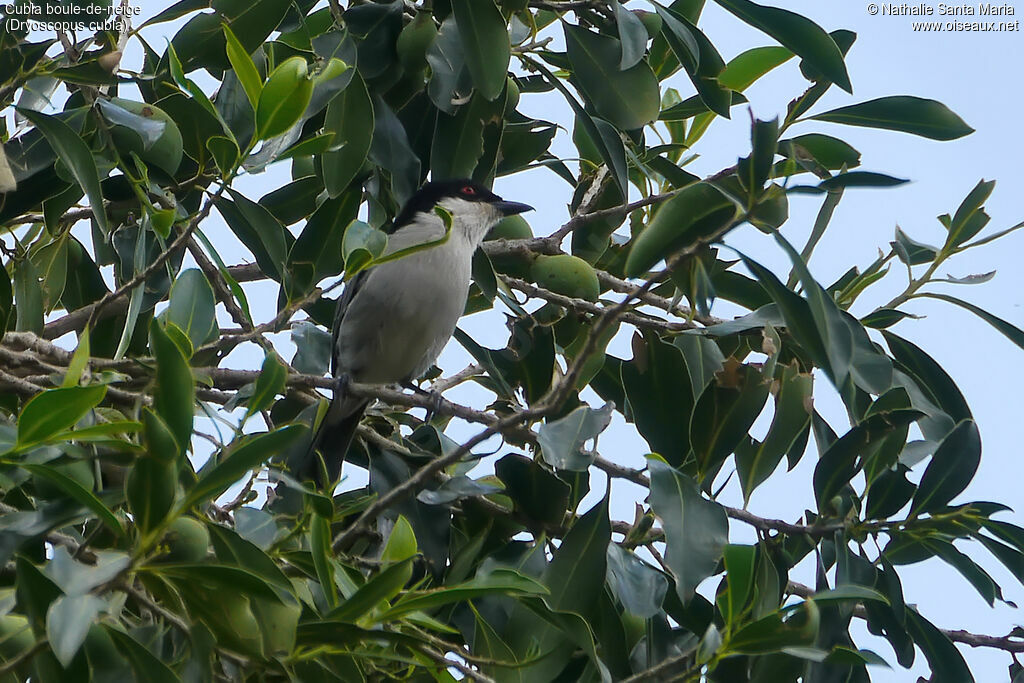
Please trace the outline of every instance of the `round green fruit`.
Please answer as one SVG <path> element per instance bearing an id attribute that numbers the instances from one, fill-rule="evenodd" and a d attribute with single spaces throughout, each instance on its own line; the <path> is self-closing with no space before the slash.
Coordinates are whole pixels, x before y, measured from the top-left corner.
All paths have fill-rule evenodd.
<path id="1" fill-rule="evenodd" d="M 428 11 L 417 13 L 413 20 L 403 28 L 396 41 L 396 50 L 400 64 L 407 73 L 415 73 L 423 70 L 427 67 L 426 54 L 438 33 L 432 14 Z"/>
<path id="2" fill-rule="evenodd" d="M 492 227 L 485 238 L 485 240 L 510 239 L 529 239 L 534 236 L 531 228 L 528 222 L 520 215 L 512 215 L 502 219 Z"/>
<path id="3" fill-rule="evenodd" d="M 172 176 L 177 170 L 181 161 L 183 150 L 183 142 L 181 134 L 176 124 L 165 111 L 151 104 L 118 98 L 112 98 L 111 102 L 121 108 L 142 117 L 164 122 L 163 131 L 157 140 L 147 149 L 138 134 L 119 125 L 111 127 L 111 133 L 118 147 L 129 152 L 134 151 L 141 159 L 154 165 Z"/>
<path id="4" fill-rule="evenodd" d="M 513 78 L 509 77 L 507 80 L 507 94 L 504 112 L 506 119 L 515 112 L 520 100 L 520 90 L 516 82 Z"/>
<path id="5" fill-rule="evenodd" d="M 540 287 L 565 296 L 593 301 L 598 299 L 600 288 L 596 273 L 591 265 L 578 257 L 566 254 L 552 256 L 544 255 L 538 256 L 531 269 L 531 277 Z"/>
<path id="6" fill-rule="evenodd" d="M 162 542 L 168 546 L 168 551 L 161 559 L 167 562 L 193 563 L 201 561 L 206 557 L 210 541 L 210 535 L 206 525 L 199 521 L 188 517 L 182 517 L 175 520 L 169 526 Z"/>
<path id="7" fill-rule="evenodd" d="M 87 490 L 92 491 L 95 484 L 92 462 L 85 460 L 77 460 L 71 462 L 52 466 L 53 470 L 73 480 Z M 51 480 L 42 475 L 33 475 L 35 490 L 38 496 L 45 499 L 57 499 L 67 495 L 60 487 Z"/>

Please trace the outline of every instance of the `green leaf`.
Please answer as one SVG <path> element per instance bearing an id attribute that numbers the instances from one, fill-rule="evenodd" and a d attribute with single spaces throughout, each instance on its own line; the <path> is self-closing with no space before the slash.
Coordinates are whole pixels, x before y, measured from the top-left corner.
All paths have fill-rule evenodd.
<path id="1" fill-rule="evenodd" d="M 364 584 L 338 607 L 325 615 L 326 619 L 350 623 L 354 623 L 381 603 L 389 601 L 396 596 L 410 579 L 412 572 L 412 563 L 416 557 L 410 557 L 402 561 L 388 566 Z"/>
<path id="2" fill-rule="evenodd" d="M 126 500 L 136 526 L 143 534 L 147 534 L 160 526 L 166 518 L 173 506 L 177 488 L 176 481 L 179 469 L 178 465 L 173 461 L 166 461 L 153 457 L 145 456 L 138 459 L 128 474 L 125 485 Z M 149 413 L 149 420 L 160 420 L 155 414 Z M 153 437 L 146 435 L 151 442 Z M 151 434 L 153 429 L 148 430 Z"/>
<path id="3" fill-rule="evenodd" d="M 583 447 L 587 441 L 596 440 L 599 435 L 610 424 L 614 406 L 609 403 L 597 410 L 585 405 L 576 409 L 569 414 L 556 420 L 547 422 L 540 427 L 538 434 L 538 442 L 542 450 L 542 456 L 547 463 L 557 469 L 581 472 L 588 470 L 596 455 L 596 451 L 584 452 Z"/>
<path id="4" fill-rule="evenodd" d="M 260 95 L 256 111 L 257 134 L 261 140 L 266 140 L 283 134 L 299 121 L 311 99 L 313 84 L 308 77 L 308 68 L 304 57 L 294 56 L 279 64 L 269 76 Z"/>
<path id="5" fill-rule="evenodd" d="M 535 520 L 540 523 L 557 524 L 561 523 L 568 505 L 570 487 L 560 479 L 537 463 L 522 456 L 509 453 L 495 463 L 495 473 L 505 485 L 506 493 L 513 501 L 517 510 L 521 511 L 528 519 Z"/>
<path id="6" fill-rule="evenodd" d="M 221 213 L 229 227 L 254 256 L 262 272 L 279 282 L 283 279 L 282 268 L 286 261 L 293 239 L 278 219 L 263 206 L 250 200 L 243 195 L 229 188 L 230 193 L 234 202 L 222 198 L 215 201 L 215 205 Z"/>
<path id="7" fill-rule="evenodd" d="M 728 641 L 726 645 L 730 653 L 745 654 L 758 654 L 771 652 L 783 649 L 812 645 L 817 635 L 820 622 L 820 612 L 813 600 L 807 600 L 792 607 L 770 614 L 739 629 Z M 782 619 L 787 609 L 789 613 L 787 619 Z"/>
<path id="8" fill-rule="evenodd" d="M 636 616 L 645 619 L 651 618 L 661 610 L 663 601 L 668 589 L 668 580 L 663 573 L 652 567 L 642 560 L 634 553 L 615 543 L 609 543 L 607 551 L 607 582 L 613 593 L 625 609 Z"/>
<path id="9" fill-rule="evenodd" d="M 126 633 L 108 624 L 103 624 L 102 628 L 111 636 L 121 653 L 128 659 L 137 680 L 144 680 L 150 683 L 180 683 L 181 679 L 145 646 Z"/>
<path id="10" fill-rule="evenodd" d="M 342 255 L 345 265 L 345 275 L 348 280 L 370 265 L 384 253 L 387 245 L 387 237 L 384 232 L 373 228 L 363 221 L 354 220 L 347 227 L 342 239 Z"/>
<path id="11" fill-rule="evenodd" d="M 612 0 L 612 5 L 621 46 L 621 55 L 619 65 L 620 70 L 626 70 L 634 66 L 643 59 L 649 38 L 647 31 L 643 23 L 636 14 L 628 10 L 617 0 Z"/>
<path id="12" fill-rule="evenodd" d="M 274 431 L 240 439 L 230 445 L 227 452 L 216 461 L 212 459 L 198 473 L 198 480 L 188 493 L 181 507 L 185 510 L 204 501 L 215 499 L 248 472 L 258 466 L 289 445 L 305 431 L 306 425 L 291 424 Z"/>
<path id="13" fill-rule="evenodd" d="M 833 83 L 848 92 L 852 90 L 842 52 L 830 35 L 808 18 L 784 9 L 759 5 L 748 0 L 715 0 L 718 4 L 748 24 L 766 33 L 820 71 Z"/>
<path id="14" fill-rule="evenodd" d="M 204 586 L 219 589 L 225 589 L 249 597 L 257 597 L 281 603 L 281 599 L 272 584 L 257 574 L 245 568 L 210 562 L 190 563 L 147 565 L 146 569 L 165 577 L 171 577 L 186 585 Z"/>
<path id="15" fill-rule="evenodd" d="M 584 128 L 616 182 L 621 193 L 626 196 L 628 180 L 626 166 L 625 149 L 621 139 L 613 126 L 601 119 L 592 117 L 563 83 L 541 64 L 535 62 L 534 67 L 541 72 L 546 80 L 561 92 L 574 111 L 578 120 Z"/>
<path id="16" fill-rule="evenodd" d="M 170 289 L 169 304 L 166 310 L 166 320 L 181 329 L 189 337 L 193 348 L 197 348 L 217 338 L 219 334 L 219 328 L 216 319 L 216 302 L 213 290 L 202 271 L 195 269 L 188 269 L 180 274 Z"/>
<path id="17" fill-rule="evenodd" d="M 991 194 L 995 186 L 995 181 L 987 181 L 981 180 L 960 204 L 950 222 L 945 248 L 955 248 L 974 237 L 985 225 L 988 221 L 988 217 L 981 208 Z"/>
<path id="18" fill-rule="evenodd" d="M 627 277 L 640 277 L 660 260 L 668 258 L 681 249 L 711 238 L 721 237 L 721 231 L 733 221 L 737 211 L 735 205 L 712 185 L 702 182 L 686 186 L 661 206 L 643 231 L 633 239 L 626 262 L 625 270 Z"/>
<path id="19" fill-rule="evenodd" d="M 980 317 L 1020 348 L 1024 349 L 1024 331 L 1008 322 L 974 305 L 952 296 L 935 293 L 920 293 L 916 296 L 938 299 L 960 306 Z"/>
<path id="20" fill-rule="evenodd" d="M 331 537 L 330 520 L 315 513 L 310 520 L 310 552 L 318 581 L 326 599 L 327 609 L 335 609 L 338 605 L 338 591 L 334 576 L 334 567 L 330 560 L 331 554 Z"/>
<path id="21" fill-rule="evenodd" d="M 811 596 L 816 603 L 845 601 L 852 602 L 874 601 L 881 602 L 887 605 L 891 603 L 883 594 L 871 588 L 854 584 L 847 584 L 838 586 L 834 589 L 819 591 Z"/>
<path id="22" fill-rule="evenodd" d="M 913 608 L 908 606 L 906 612 L 907 630 L 918 647 L 920 647 L 928 662 L 930 670 L 936 674 L 939 680 L 973 683 L 974 679 L 963 657 L 947 636 L 921 615 Z"/>
<path id="23" fill-rule="evenodd" d="M 87 195 L 93 212 L 93 216 L 104 236 L 110 232 L 104 207 L 99 175 L 95 161 L 89 148 L 83 139 L 66 123 L 56 116 L 51 116 L 44 113 L 16 107 L 16 111 L 35 125 L 43 134 L 55 153 Z"/>
<path id="24" fill-rule="evenodd" d="M 451 5 L 454 16 L 460 26 L 473 29 L 459 31 L 465 56 L 465 61 L 477 90 L 488 100 L 495 100 L 504 90 L 511 51 L 506 21 L 492 0 L 452 0 Z"/>
<path id="25" fill-rule="evenodd" d="M 766 46 L 749 49 L 741 53 L 729 61 L 717 77 L 721 86 L 737 92 L 743 91 L 771 70 L 784 63 L 793 57 L 793 53 L 784 47 L 774 46 Z"/>
<path id="26" fill-rule="evenodd" d="M 78 343 L 63 379 L 62 384 L 62 388 L 78 386 L 83 373 L 90 360 L 90 333 L 89 328 L 85 328 L 79 335 Z M 2 325 L 0 325 L 0 336 L 2 336 Z"/>
<path id="27" fill-rule="evenodd" d="M 70 498 L 87 508 L 95 514 L 112 530 L 119 536 L 123 535 L 124 531 L 118 518 L 92 491 L 85 488 L 78 481 L 47 465 L 24 463 L 19 463 L 19 467 L 52 483 Z"/>
<path id="28" fill-rule="evenodd" d="M 853 171 L 838 174 L 822 181 L 817 186 L 794 186 L 789 188 L 789 192 L 820 194 L 841 189 L 863 187 L 893 187 L 908 183 L 908 179 L 898 178 L 884 174 L 864 171 Z"/>
<path id="29" fill-rule="evenodd" d="M 755 569 L 755 564 L 757 556 L 757 546 L 730 544 L 724 548 L 723 557 L 727 580 L 727 587 L 724 597 L 726 607 L 722 611 L 727 624 L 734 624 L 750 598 L 754 587 Z"/>
<path id="30" fill-rule="evenodd" d="M 322 159 L 324 185 L 331 197 L 337 197 L 346 190 L 366 160 L 369 151 L 375 125 L 372 101 L 362 78 L 357 73 L 346 88 L 329 103 L 324 121 L 324 132 L 333 134 L 332 149 L 324 153 Z"/>
<path id="31" fill-rule="evenodd" d="M 858 126 L 886 129 L 909 133 L 935 140 L 953 140 L 969 134 L 975 131 L 959 117 L 940 102 L 913 96 L 888 96 L 828 111 L 809 117 L 812 119 Z"/>
<path id="32" fill-rule="evenodd" d="M 727 379 L 722 378 L 708 386 L 697 401 L 690 418 L 690 442 L 693 453 L 698 463 L 699 480 L 714 473 L 729 454 L 733 452 L 747 436 L 749 430 L 763 409 L 769 394 L 771 379 L 754 366 L 741 364 L 723 373 Z"/>
<path id="33" fill-rule="evenodd" d="M 11 280 L 6 268 L 0 263 L 0 338 L 7 331 L 13 307 L 14 295 Z"/>
<path id="34" fill-rule="evenodd" d="M 968 419 L 960 422 L 942 442 L 936 450 L 920 482 L 911 507 L 911 515 L 934 511 L 944 507 L 967 487 L 977 470 L 981 456 L 981 438 L 976 424 L 973 420 Z"/>
<path id="35" fill-rule="evenodd" d="M 289 300 L 296 300 L 307 295 L 322 278 L 339 275 L 344 268 L 343 253 L 338 247 L 343 239 L 346 228 L 357 216 L 363 194 L 354 188 L 338 197 L 325 199 L 307 220 L 305 226 L 289 252 L 287 267 L 291 276 L 285 283 Z"/>
<path id="36" fill-rule="evenodd" d="M 77 387 L 65 387 L 44 391 L 32 397 L 25 405 L 18 420 L 17 448 L 21 449 L 50 440 L 56 435 L 72 427 L 102 401 L 106 393 L 106 387 L 102 385 Z"/>
<path id="37" fill-rule="evenodd" d="M 696 586 L 715 571 L 728 540 L 728 519 L 722 506 L 703 497 L 693 479 L 672 468 L 660 457 L 651 454 L 647 459 L 651 479 L 650 500 L 653 511 L 662 521 L 666 542 L 665 561 L 675 578 L 676 590 L 681 600 L 688 601 L 693 597 Z"/>
<path id="38" fill-rule="evenodd" d="M 878 413 L 872 415 L 856 425 L 822 452 L 813 474 L 813 482 L 817 503 L 820 510 L 831 509 L 831 500 L 856 474 L 862 467 L 861 457 L 868 444 L 876 443 L 894 430 L 907 425 L 923 416 L 920 411 L 909 409 Z"/>
<path id="39" fill-rule="evenodd" d="M 605 582 L 607 548 L 611 538 L 611 529 L 608 510 L 608 500 L 606 496 L 575 523 L 563 539 L 544 575 L 544 582 L 550 590 L 550 596 L 545 599 L 552 609 L 584 615 L 590 614 L 598 600 Z"/>
<path id="40" fill-rule="evenodd" d="M 732 93 L 720 84 L 718 77 L 726 65 L 711 41 L 694 25 L 681 15 L 668 8 L 655 4 L 655 8 L 663 23 L 662 35 L 688 74 L 701 100 L 709 110 L 729 119 L 732 102 Z"/>
<path id="41" fill-rule="evenodd" d="M 622 363 L 619 373 L 636 428 L 648 443 L 651 449 L 676 466 L 681 465 L 689 454 L 690 416 L 695 402 L 690 383 L 690 377 L 685 358 L 677 346 L 664 341 L 654 335 L 648 335 L 642 346 L 637 339 L 634 344 L 634 359 L 627 363 Z"/>
<path id="42" fill-rule="evenodd" d="M 462 583 L 426 591 L 410 592 L 381 614 L 380 621 L 391 621 L 416 611 L 426 611 L 454 603 L 492 595 L 543 595 L 549 592 L 544 585 L 514 570 L 498 568 L 487 574 Z"/>
<path id="43" fill-rule="evenodd" d="M 275 352 L 269 350 L 266 354 L 255 384 L 255 389 L 247 404 L 247 417 L 271 406 L 277 394 L 283 394 L 285 389 L 287 376 L 287 369 Z"/>
<path id="44" fill-rule="evenodd" d="M 262 80 L 250 55 L 242 45 L 226 22 L 222 27 L 226 42 L 226 53 L 229 61 L 254 111 L 256 111 L 263 86 Z"/>
<path id="45" fill-rule="evenodd" d="M 824 168 L 828 170 L 836 170 L 852 168 L 860 165 L 860 152 L 844 141 L 827 135 L 816 133 L 809 133 L 779 142 L 779 153 L 798 161 L 808 155 Z"/>
<path id="46" fill-rule="evenodd" d="M 38 273 L 34 263 L 28 258 L 17 260 L 14 275 L 14 297 L 17 303 L 15 330 L 20 331 L 27 331 L 40 336 L 43 331 L 44 309 Z"/>
<path id="47" fill-rule="evenodd" d="M 90 627 L 98 615 L 106 606 L 106 602 L 98 596 L 90 594 L 62 596 L 51 604 L 46 616 L 46 632 L 50 647 L 57 659 L 64 667 L 68 667 L 84 641 Z"/>
<path id="48" fill-rule="evenodd" d="M 178 454 L 186 452 L 191 442 L 195 396 L 195 389 L 191 369 L 186 358 L 180 348 L 168 335 L 163 326 L 154 319 L 150 325 L 150 346 L 157 360 L 156 377 L 156 387 L 154 391 L 154 409 L 170 429 L 178 446 Z"/>
<path id="49" fill-rule="evenodd" d="M 908 265 L 918 265 L 933 262 L 938 255 L 938 251 L 935 247 L 912 240 L 898 225 L 895 229 L 895 241 L 891 243 L 901 261 Z"/>
<path id="50" fill-rule="evenodd" d="M 782 375 L 778 379 L 778 389 L 775 393 L 775 410 L 768 433 L 761 443 L 752 442 L 752 447 L 738 448 L 736 452 L 736 467 L 745 502 L 749 501 L 754 490 L 772 474 L 781 460 L 810 422 L 810 402 L 813 392 L 813 375 L 800 372 L 797 364 L 783 366 Z"/>
<path id="51" fill-rule="evenodd" d="M 606 119 L 619 129 L 628 130 L 640 128 L 656 120 L 660 109 L 658 82 L 647 62 L 641 62 L 624 71 L 619 70 L 621 47 L 617 39 L 592 32 L 584 28 L 565 23 L 563 27 L 565 35 L 568 58 L 572 64 L 574 76 L 583 92 L 601 117 Z"/>

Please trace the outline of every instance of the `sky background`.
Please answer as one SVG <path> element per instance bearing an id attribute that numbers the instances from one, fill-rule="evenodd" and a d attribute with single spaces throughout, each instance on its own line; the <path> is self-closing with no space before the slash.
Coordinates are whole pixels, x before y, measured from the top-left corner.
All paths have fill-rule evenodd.
<path id="1" fill-rule="evenodd" d="M 1021 105 L 1019 59 L 1011 55 L 1022 46 L 1021 33 L 915 33 L 911 28 L 912 17 L 870 16 L 866 2 L 772 2 L 809 17 L 828 30 L 847 28 L 859 35 L 846 60 L 855 92 L 852 96 L 834 88 L 812 109 L 813 113 L 886 95 L 908 94 L 941 100 L 977 131 L 953 142 L 938 142 L 900 133 L 814 122 L 793 127 L 791 135 L 813 131 L 834 134 L 861 151 L 862 168 L 913 180 L 897 189 L 848 189 L 809 265 L 819 282 L 831 282 L 853 265 L 867 266 L 892 238 L 897 224 L 918 241 L 941 244 L 945 233 L 935 216 L 953 211 L 980 178 L 998 180 L 986 207 L 992 219 L 987 233 L 1010 226 L 1024 218 L 1020 205 L 1024 143 L 1019 127 Z M 1024 510 L 1017 420 L 1021 411 L 1020 388 L 1024 383 L 1020 350 L 972 314 L 947 304 L 914 301 L 903 308 L 926 318 L 899 323 L 893 330 L 928 351 L 958 383 L 979 423 L 984 445 L 982 462 L 973 483 L 955 502 L 992 499 Z M 938 626 L 1002 636 L 1023 619 L 1018 611 L 1000 604 L 992 610 L 957 573 L 939 560 L 900 568 L 906 599 Z M 1018 326 L 1024 326 L 1024 275 L 1018 267 L 1024 236 L 1019 233 L 951 260 L 948 273 L 955 276 L 998 270 L 995 280 L 978 286 L 943 285 L 943 290 L 968 300 Z M 531 203 L 538 211 L 527 216 L 538 236 L 552 233 L 567 219 L 572 188 L 542 168 L 497 180 L 496 191 L 506 198 Z M 816 461 L 813 444 L 794 472 L 780 470 L 754 493 L 749 508 L 755 514 L 795 521 L 814 500 L 809 481 Z M 687 169 L 702 176 L 715 173 L 749 152 L 749 118 L 744 107 L 734 109 L 732 121 L 718 119 L 698 145 L 701 156 Z M 746 91 L 753 113 L 764 120 L 784 113 L 787 102 L 807 87 L 793 59 Z M 709 1 L 699 24 L 726 60 L 751 47 L 775 43 Z M 627 466 L 642 467 L 648 450 L 645 441 L 619 415 L 598 443 L 602 456 Z M 572 114 L 557 94 L 523 95 L 519 111 L 564 125 L 552 150 L 560 156 L 575 157 L 569 136 Z M 747 226 L 731 233 L 725 240 L 785 277 L 791 264 L 772 239 Z M 784 236 L 799 248 L 807 238 L 821 199 L 792 195 Z M 488 347 L 502 347 L 507 337 L 502 309 L 465 317 L 460 326 Z M 979 682 L 1006 680 L 1009 655 L 995 650 L 961 648 Z M 253 200 L 289 181 L 289 165 L 281 162 L 259 175 L 240 178 L 234 185 Z M 992 574 L 1008 599 L 1024 605 L 1024 590 L 1003 567 L 970 544 L 959 546 Z M 851 311 L 861 316 L 901 291 L 907 281 L 899 263 L 885 284 L 874 286 Z M 215 213 L 203 226 L 229 264 L 250 259 Z M 841 434 L 846 426 L 845 411 L 824 378 L 816 377 L 816 405 Z M 645 494 L 641 488 L 617 480 L 613 485 L 613 518 L 632 519 L 633 503 Z M 271 318 L 276 286 L 256 283 L 246 286 L 256 319 Z M 919 651 L 914 670 L 872 668 L 873 681 L 912 681 L 927 671 Z M 467 384 L 448 393 L 448 398 L 480 409 L 490 401 L 487 393 Z M 897 666 L 887 642 L 872 637 L 855 621 L 855 640 Z M 439 362 L 448 375 L 472 360 L 453 340 Z M 225 367 L 258 367 L 263 353 L 250 345 L 233 353 Z M 157 48 L 183 21 L 144 30 L 146 39 Z M 624 327 L 608 351 L 627 359 L 632 328 Z M 756 540 L 749 526 L 731 521 L 730 540 L 747 544 Z M 172 4 L 141 0 L 142 21 Z M 676 74 L 668 83 L 688 98 L 693 89 L 685 75 Z M 604 492 L 604 476 L 595 470 L 591 476 L 591 502 Z M 720 501 L 742 506 L 738 485 L 730 483 Z M 273 337 L 283 357 L 291 359 L 293 349 L 286 333 Z M 806 562 L 790 578 L 813 584 L 813 568 Z M 132 45 L 122 66 L 137 69 L 140 54 Z M 704 582 L 700 592 L 712 596 L 719 577 Z M 452 436 L 469 436 L 473 429 L 453 424 Z M 361 484 L 361 472 L 351 471 L 346 487 Z M 1015 512 L 1000 517 L 1021 524 L 1024 516 Z M 210 93 L 215 82 L 192 75 Z M 596 407 L 602 402 L 590 391 L 583 397 Z M 730 318 L 730 309 L 716 306 L 712 313 Z M 629 9 L 649 9 L 647 3 L 632 1 Z"/>

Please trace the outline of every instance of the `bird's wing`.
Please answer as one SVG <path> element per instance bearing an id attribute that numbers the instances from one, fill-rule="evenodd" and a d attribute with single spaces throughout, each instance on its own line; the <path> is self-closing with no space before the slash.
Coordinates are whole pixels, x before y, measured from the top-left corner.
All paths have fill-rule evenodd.
<path id="1" fill-rule="evenodd" d="M 338 364 L 338 337 L 344 317 L 351 303 L 366 280 L 369 270 L 362 270 L 351 281 L 346 284 L 342 294 L 337 301 L 332 331 L 331 374 L 336 376 Z"/>

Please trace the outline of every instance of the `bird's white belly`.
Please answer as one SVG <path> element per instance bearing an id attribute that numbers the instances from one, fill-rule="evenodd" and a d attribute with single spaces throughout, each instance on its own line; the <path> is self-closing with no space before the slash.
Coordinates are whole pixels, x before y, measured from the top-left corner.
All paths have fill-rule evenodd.
<path id="1" fill-rule="evenodd" d="M 338 372 L 346 372 L 357 382 L 386 384 L 416 379 L 429 369 L 449 339 L 465 306 L 470 278 L 470 263 L 449 243 L 378 266 L 370 272 L 346 313 L 338 337 Z"/>

